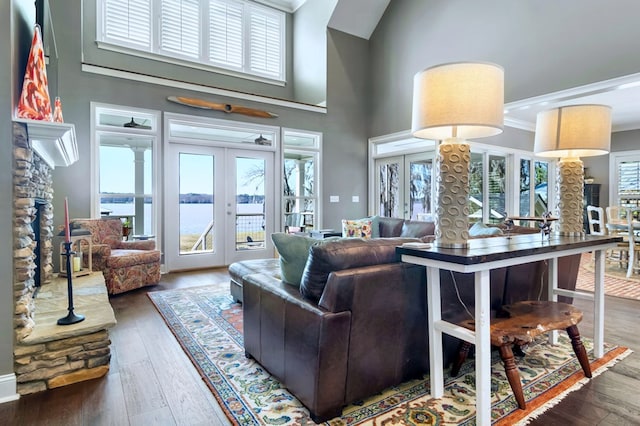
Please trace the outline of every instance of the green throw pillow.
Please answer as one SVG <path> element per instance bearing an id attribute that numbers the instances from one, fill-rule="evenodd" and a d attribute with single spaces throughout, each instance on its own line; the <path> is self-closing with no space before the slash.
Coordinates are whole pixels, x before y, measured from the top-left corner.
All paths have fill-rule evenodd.
<path id="1" fill-rule="evenodd" d="M 309 248 L 313 245 L 320 244 L 337 238 L 333 238 L 321 240 L 299 235 L 283 233 L 272 233 L 271 238 L 280 256 L 280 264 L 282 280 L 287 284 L 293 285 L 299 287 L 304 269 L 308 258 Z"/>
<path id="2" fill-rule="evenodd" d="M 481 222 L 476 222 L 469 230 L 470 237 L 476 237 L 491 236 L 502 235 L 503 233 L 500 228 L 487 226 Z"/>

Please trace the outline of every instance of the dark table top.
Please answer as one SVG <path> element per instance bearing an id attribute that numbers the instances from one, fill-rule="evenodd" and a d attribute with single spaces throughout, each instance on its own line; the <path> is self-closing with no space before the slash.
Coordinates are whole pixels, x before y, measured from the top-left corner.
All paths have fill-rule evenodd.
<path id="1" fill-rule="evenodd" d="M 521 234 L 506 236 L 472 239 L 468 241 L 469 246 L 465 248 L 440 248 L 432 244 L 430 248 L 422 249 L 403 247 L 397 247 L 396 252 L 400 255 L 407 255 L 463 265 L 471 265 L 539 254 L 559 252 L 571 249 L 585 248 L 608 244 L 615 244 L 622 241 L 622 237 L 617 236 L 599 236 L 589 235 L 578 237 L 551 235 L 549 239 L 543 238 L 540 233 L 534 234 Z"/>

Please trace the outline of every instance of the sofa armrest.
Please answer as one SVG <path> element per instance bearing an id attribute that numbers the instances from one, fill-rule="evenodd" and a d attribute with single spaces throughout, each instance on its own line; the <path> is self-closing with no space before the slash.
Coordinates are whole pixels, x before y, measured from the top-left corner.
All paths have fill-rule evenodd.
<path id="1" fill-rule="evenodd" d="M 397 262 L 380 265 L 375 265 L 332 272 L 319 303 L 320 307 L 334 312 L 351 311 L 349 354 L 349 379 L 347 383 L 347 400 L 351 401 L 359 399 L 390 386 L 421 375 L 428 370 L 427 318 L 426 309 L 426 279 L 424 267 Z M 370 371 L 376 371 L 376 375 L 371 375 Z"/>
<path id="2" fill-rule="evenodd" d="M 140 240 L 138 241 L 124 241 L 118 242 L 114 245 L 114 249 L 138 250 L 155 250 L 155 240 Z"/>
<path id="3" fill-rule="evenodd" d="M 243 278 L 243 310 L 244 344 L 246 354 L 253 357 L 275 377 L 283 383 L 310 411 L 315 418 L 330 418 L 339 415 L 344 403 L 348 364 L 350 312 L 332 313 L 320 308 L 312 302 L 302 298 L 297 288 L 287 284 L 267 274 L 251 274 Z"/>

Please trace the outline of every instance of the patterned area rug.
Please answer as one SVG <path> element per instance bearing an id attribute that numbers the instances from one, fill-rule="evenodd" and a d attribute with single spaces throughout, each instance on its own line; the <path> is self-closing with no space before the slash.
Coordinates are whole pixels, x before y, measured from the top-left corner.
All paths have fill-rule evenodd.
<path id="1" fill-rule="evenodd" d="M 640 275 L 636 274 L 629 278 L 626 277 L 627 270 L 625 266 L 614 263 L 607 262 L 605 265 L 605 294 L 611 296 L 640 300 Z M 594 261 L 591 253 L 582 254 L 576 285 L 577 289 L 593 292 L 594 288 Z"/>
<path id="2" fill-rule="evenodd" d="M 242 425 L 314 425 L 305 407 L 273 378 L 257 363 L 244 356 L 242 329 L 242 305 L 233 302 L 229 294 L 229 284 L 225 283 L 209 286 L 147 293 L 217 399 L 232 423 Z M 429 377 L 408 382 L 346 407 L 341 416 L 324 424 L 334 426 L 361 425 L 446 425 L 450 424 L 475 425 L 475 386 L 474 363 L 471 359 L 464 364 L 458 378 L 446 378 L 444 399 L 429 399 Z M 586 381 L 571 349 L 570 340 L 561 335 L 560 345 L 550 346 L 542 341 L 527 348 L 527 356 L 518 360 L 527 406 L 527 411 L 518 410 L 497 354 L 492 361 L 492 417 L 495 424 L 512 425 L 534 417 L 556 403 L 569 392 L 582 386 Z M 631 352 L 625 348 L 607 345 L 605 357 L 592 362 L 592 370 L 596 376 Z M 592 342 L 585 338 L 584 343 L 591 355 Z"/>

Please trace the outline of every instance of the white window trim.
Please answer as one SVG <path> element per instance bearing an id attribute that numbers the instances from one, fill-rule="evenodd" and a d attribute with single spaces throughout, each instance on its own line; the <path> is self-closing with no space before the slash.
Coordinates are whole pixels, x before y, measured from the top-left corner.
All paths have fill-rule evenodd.
<path id="1" fill-rule="evenodd" d="M 486 163 L 485 158 L 489 155 L 497 155 L 506 157 L 507 163 L 507 175 L 506 180 L 508 199 L 506 203 L 507 211 L 511 216 L 519 213 L 518 201 L 519 193 L 519 177 L 516 171 L 519 166 L 520 159 L 526 159 L 544 161 L 549 163 L 548 176 L 549 198 L 548 203 L 549 211 L 554 212 L 556 208 L 555 182 L 556 178 L 556 160 L 535 156 L 530 152 L 513 148 L 481 143 L 474 141 L 470 144 L 472 152 L 482 154 L 484 163 L 483 174 L 486 169 Z M 368 142 L 369 146 L 368 159 L 368 214 L 376 214 L 376 174 L 375 159 L 411 154 L 433 150 L 436 156 L 437 146 L 419 147 L 415 142 L 407 144 L 407 149 L 399 149 L 392 152 L 382 154 L 378 153 L 380 144 L 402 141 L 412 142 L 414 138 L 410 130 L 406 130 L 390 134 L 370 138 Z M 483 222 L 488 220 L 488 212 L 483 208 Z M 483 197 L 488 197 L 488 191 L 483 191 Z M 422 140 L 426 144 L 434 141 Z M 435 203 L 435 194 L 432 199 Z M 483 202 L 488 204 L 488 199 Z M 636 152 L 640 155 L 640 151 Z"/>
<path id="2" fill-rule="evenodd" d="M 622 161 L 640 161 L 640 150 L 632 150 L 630 151 L 610 152 L 609 161 L 609 205 L 620 205 L 620 198 L 618 192 L 618 163 Z"/>
<path id="3" fill-rule="evenodd" d="M 243 50 L 243 71 L 236 68 L 217 66 L 209 61 L 209 28 L 202 23 L 199 58 L 195 60 L 169 51 L 163 51 L 160 47 L 160 27 L 158 23 L 161 15 L 158 7 L 152 4 L 150 47 L 151 51 L 141 50 L 133 44 L 120 44 L 103 39 L 105 30 L 103 23 L 104 0 L 97 0 L 96 17 L 96 43 L 98 48 L 128 55 L 221 74 L 279 86 L 285 86 L 287 82 L 287 65 L 286 18 L 285 13 L 276 9 L 244 0 L 230 0 L 230 1 L 244 4 L 247 9 L 263 9 L 267 13 L 275 15 L 281 13 L 280 35 L 281 39 L 280 53 L 281 57 L 279 78 L 274 78 L 261 73 L 252 72 L 248 59 L 251 55 L 249 32 L 243 34 L 243 42 L 245 46 Z M 247 23 L 250 19 L 250 13 L 244 13 L 243 20 Z M 153 4 L 162 0 L 151 0 Z M 209 18 L 201 17 L 202 22 Z M 208 11 L 209 5 L 204 8 Z"/>
<path id="4" fill-rule="evenodd" d="M 160 151 L 162 143 L 160 131 L 161 111 L 109 104 L 90 102 L 91 124 L 90 143 L 91 171 L 90 181 L 91 193 L 90 198 L 91 206 L 90 213 L 92 218 L 100 218 L 99 179 L 99 171 L 100 162 L 97 135 L 101 130 L 111 132 L 130 133 L 131 129 L 125 128 L 120 129 L 112 126 L 103 126 L 98 124 L 96 120 L 98 110 L 111 110 L 119 113 L 128 112 L 148 114 L 153 116 L 151 130 L 136 129 L 136 133 L 153 137 L 152 165 L 153 169 L 152 180 L 152 192 L 154 203 L 152 212 L 156 221 L 156 247 L 162 247 L 162 226 L 163 220 L 161 207 L 163 202 L 161 187 L 161 171 L 162 157 Z"/>
<path id="5" fill-rule="evenodd" d="M 283 195 L 284 191 L 283 185 L 284 179 L 284 151 L 306 153 L 316 153 L 316 161 L 314 173 L 315 185 L 315 197 L 296 197 L 299 198 L 315 198 L 315 214 L 314 229 L 322 229 L 323 208 L 322 183 L 321 175 L 322 171 L 322 145 L 323 133 L 299 129 L 287 128 L 281 128 L 282 138 L 284 142 L 285 134 L 291 135 L 310 136 L 314 137 L 315 142 L 313 147 L 306 147 L 290 146 L 288 147 L 282 142 L 283 147 L 280 153 L 280 175 L 279 180 L 280 184 L 279 193 L 281 211 L 283 211 L 284 197 Z M 281 213 L 280 218 L 280 229 L 284 229 L 284 222 Z"/>

